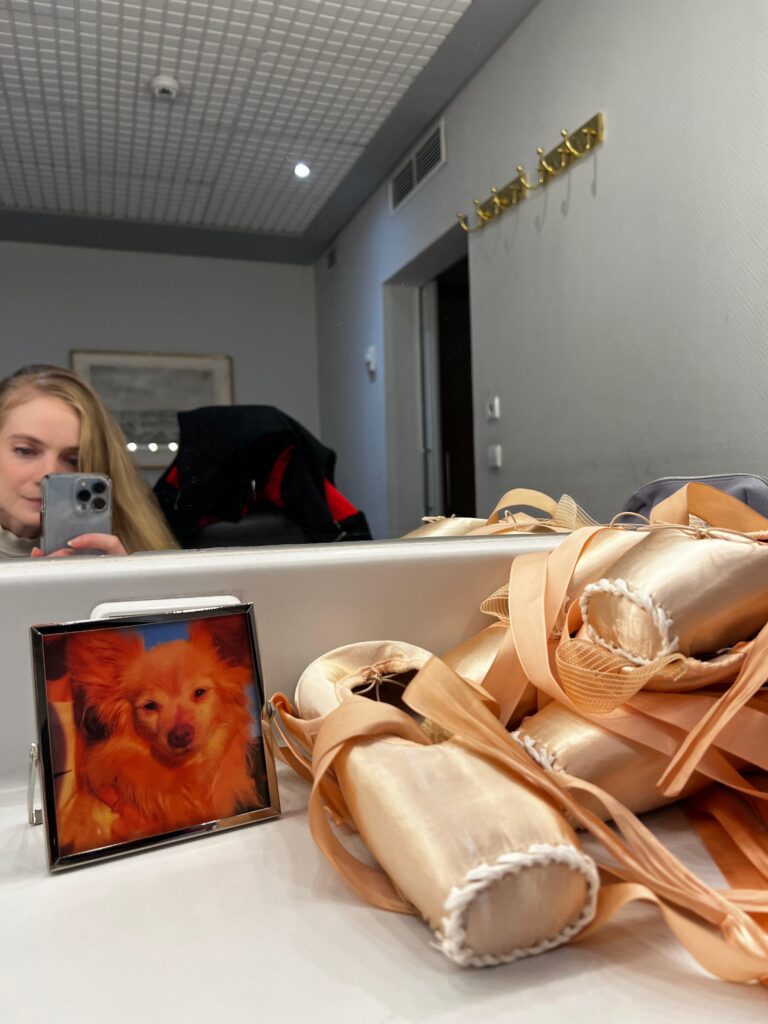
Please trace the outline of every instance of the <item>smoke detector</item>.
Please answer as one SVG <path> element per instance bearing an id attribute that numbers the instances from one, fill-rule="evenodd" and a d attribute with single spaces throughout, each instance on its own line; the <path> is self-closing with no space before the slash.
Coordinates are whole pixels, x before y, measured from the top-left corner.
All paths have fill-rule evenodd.
<path id="1" fill-rule="evenodd" d="M 174 76 L 160 73 L 154 76 L 151 80 L 151 89 L 154 96 L 159 99 L 168 100 L 173 100 L 178 96 L 179 90 L 179 82 Z"/>

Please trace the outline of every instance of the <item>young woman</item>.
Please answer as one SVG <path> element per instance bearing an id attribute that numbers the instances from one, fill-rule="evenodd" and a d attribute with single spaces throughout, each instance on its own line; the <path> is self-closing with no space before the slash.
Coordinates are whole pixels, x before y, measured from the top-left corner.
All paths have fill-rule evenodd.
<path id="1" fill-rule="evenodd" d="M 73 539 L 68 546 L 71 551 L 94 549 L 118 556 L 140 550 L 160 550 L 178 547 L 149 488 L 136 470 L 119 427 L 92 388 L 73 372 L 49 365 L 35 365 L 23 368 L 0 382 L 0 559 L 40 554 L 38 544 L 41 522 L 41 479 L 48 473 L 104 473 L 112 479 L 113 535 L 85 534 Z"/>

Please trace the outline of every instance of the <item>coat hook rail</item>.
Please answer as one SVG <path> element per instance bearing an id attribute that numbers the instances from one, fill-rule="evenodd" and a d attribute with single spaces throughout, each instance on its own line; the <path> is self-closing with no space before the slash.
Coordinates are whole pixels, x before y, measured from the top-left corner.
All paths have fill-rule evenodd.
<path id="1" fill-rule="evenodd" d="M 542 147 L 537 147 L 538 160 L 535 174 L 529 177 L 523 164 L 517 165 L 518 176 L 501 188 L 492 187 L 490 197 L 482 201 L 478 199 L 473 200 L 477 223 L 472 227 L 464 213 L 458 213 L 457 218 L 462 228 L 470 234 L 478 231 L 524 199 L 528 193 L 545 185 L 592 151 L 596 146 L 604 141 L 604 118 L 602 113 L 598 113 L 573 133 L 564 128 L 560 131 L 562 142 L 547 154 Z"/>

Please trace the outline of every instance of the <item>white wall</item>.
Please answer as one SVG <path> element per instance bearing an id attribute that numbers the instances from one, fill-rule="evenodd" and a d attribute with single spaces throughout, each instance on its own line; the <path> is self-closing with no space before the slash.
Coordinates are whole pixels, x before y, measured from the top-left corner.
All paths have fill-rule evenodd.
<path id="1" fill-rule="evenodd" d="M 0 376 L 30 362 L 48 362 L 68 366 L 71 348 L 227 355 L 233 358 L 235 401 L 239 404 L 273 404 L 294 417 L 314 433 L 319 433 L 318 376 L 313 274 L 311 268 L 279 264 L 0 242 Z"/>
<path id="2" fill-rule="evenodd" d="M 491 508 L 501 491 L 513 485 L 570 493 L 598 517 L 613 514 L 637 486 L 657 476 L 746 470 L 768 475 L 768 77 L 768 5 L 762 0 L 738 0 L 729 6 L 710 0 L 543 0 L 445 112 L 449 163 L 393 217 L 388 211 L 385 185 L 338 238 L 338 266 L 332 272 L 316 267 L 324 439 L 339 451 L 340 484 L 367 512 L 380 536 L 388 530 L 384 374 L 371 384 L 365 377 L 361 353 L 375 343 L 383 367 L 383 284 L 450 227 L 456 210 L 471 210 L 471 199 L 513 178 L 518 161 L 534 170 L 536 145 L 553 148 L 563 127 L 575 128 L 600 109 L 606 114 L 606 143 L 593 155 L 469 241 L 472 311 L 478 511 Z M 500 474 L 484 467 L 485 450 L 492 441 L 504 444 L 505 467 Z M 500 423 L 485 422 L 482 400 L 495 392 L 503 398 Z"/>

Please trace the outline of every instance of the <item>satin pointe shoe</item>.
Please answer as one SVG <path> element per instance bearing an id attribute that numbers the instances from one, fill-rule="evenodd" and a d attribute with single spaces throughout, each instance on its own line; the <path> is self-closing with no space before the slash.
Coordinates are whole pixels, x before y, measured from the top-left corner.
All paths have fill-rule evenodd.
<path id="1" fill-rule="evenodd" d="M 316 781 L 333 753 L 332 769 L 342 800 L 335 799 L 336 812 L 355 828 L 386 875 L 374 885 L 359 861 L 356 868 L 326 832 L 327 818 L 321 807 L 310 820 L 316 840 L 333 864 L 366 899 L 388 909 L 419 913 L 433 931 L 437 948 L 458 965 L 487 966 L 546 951 L 570 940 L 593 919 L 599 883 L 595 864 L 580 848 L 574 831 L 550 801 L 449 737 L 433 743 L 427 719 L 416 720 L 400 710 L 402 690 L 430 656 L 423 649 L 395 642 L 355 644 L 331 652 L 309 665 L 295 690 L 299 717 L 313 721 L 324 715 L 314 741 L 313 767 Z M 384 732 L 356 742 L 343 742 L 375 728 Z M 400 707 L 384 707 L 381 701 L 390 700 Z"/>
<path id="2" fill-rule="evenodd" d="M 608 567 L 601 578 L 585 586 L 578 603 L 582 624 L 577 637 L 559 646 L 556 657 L 563 691 L 595 722 L 594 713 L 608 712 L 607 729 L 612 731 L 611 713 L 621 714 L 620 705 L 626 701 L 630 711 L 640 712 L 637 738 L 663 742 L 661 732 L 651 735 L 652 722 L 676 730 L 680 742 L 659 757 L 647 749 L 638 762 L 638 789 L 621 797 L 635 811 L 658 806 L 653 790 L 669 799 L 687 796 L 701 788 L 706 774 L 731 787 L 749 792 L 749 778 L 739 774 L 744 767 L 766 769 L 765 742 L 768 737 L 768 693 L 764 685 L 768 663 L 768 545 L 761 534 L 748 535 L 723 527 L 670 525 L 658 523 Z M 614 769 L 630 772 L 632 734 L 625 731 L 623 737 L 597 739 L 592 771 L 607 771 L 607 777 L 594 779 L 608 791 L 621 782 Z M 579 726 L 560 738 L 584 771 L 589 759 L 575 752 L 587 739 Z M 655 760 L 658 771 L 654 787 L 651 765 Z M 609 765 L 600 759 L 613 747 Z M 619 754 L 617 740 L 626 750 Z"/>
<path id="3" fill-rule="evenodd" d="M 368 696 L 374 700 L 402 707 L 399 696 L 415 673 L 426 664 L 431 656 L 430 652 L 416 645 L 393 641 L 373 641 L 347 645 L 334 649 L 312 662 L 301 675 L 295 689 L 295 703 L 301 718 L 306 721 L 322 718 L 338 707 L 342 701 L 355 694 Z"/>
<path id="4" fill-rule="evenodd" d="M 425 517 L 423 525 L 404 535 L 401 539 L 421 539 L 433 537 L 468 536 L 479 536 L 495 534 L 554 532 L 565 533 L 586 525 L 595 525 L 595 521 L 568 495 L 563 494 L 558 501 L 541 492 L 525 488 L 516 488 L 505 493 L 498 502 L 487 519 L 451 516 L 437 516 Z M 522 509 L 527 509 L 540 513 L 536 515 Z"/>
<path id="5" fill-rule="evenodd" d="M 581 716 L 556 701 L 552 701 L 536 713 L 524 719 L 513 735 L 539 765 L 549 771 L 563 772 L 594 784 L 614 797 L 635 814 L 641 814 L 667 805 L 679 798 L 664 796 L 657 783 L 669 762 L 665 755 L 610 731 L 600 725 Z M 695 772 L 681 795 L 688 796 L 706 787 L 711 780 Z M 605 818 L 605 808 L 585 794 L 584 805 L 599 816 Z"/>
<path id="6" fill-rule="evenodd" d="M 710 658 L 738 643 L 751 639 L 768 620 L 768 544 L 742 535 L 658 527 L 611 565 L 602 578 L 586 586 L 579 600 L 588 638 L 635 664 L 647 664 L 661 657 L 678 652 L 687 658 Z"/>
<path id="7" fill-rule="evenodd" d="M 653 789 L 646 787 L 653 758 L 660 768 L 655 787 L 667 800 L 682 797 L 701 785 L 697 774 L 756 798 L 749 776 L 751 769 L 768 770 L 765 742 L 768 728 L 766 677 L 768 669 L 768 521 L 734 499 L 701 484 L 674 498 L 682 508 L 661 510 L 674 521 L 658 520 L 639 528 L 609 527 L 577 531 L 551 552 L 519 556 L 512 562 L 509 585 L 484 602 L 483 609 L 509 623 L 512 639 L 510 665 L 539 691 L 542 706 L 553 700 L 599 728 L 588 730 L 597 747 L 587 775 L 589 756 L 572 753 L 588 737 L 575 717 L 558 718 L 566 732 L 558 738 L 561 764 L 568 748 L 586 779 L 596 780 L 608 791 L 621 781 L 610 779 L 615 769 L 629 778 L 634 747 L 645 781 L 625 802 L 636 811 L 657 805 Z M 509 716 L 521 687 L 503 681 L 492 692 Z M 529 742 L 543 744 L 545 737 L 531 735 L 538 726 L 529 725 Z M 550 747 L 553 736 L 545 718 L 540 725 Z M 620 743 L 609 743 L 600 730 L 611 733 Z"/>
<path id="8" fill-rule="evenodd" d="M 309 776 L 313 782 L 308 814 L 312 835 L 326 858 L 355 891 L 378 908 L 422 916 L 435 932 L 435 945 L 458 964 L 481 966 L 511 961 L 593 933 L 630 902 L 641 899 L 656 905 L 670 929 L 702 966 L 725 980 L 743 982 L 768 979 L 768 939 L 749 914 L 768 911 L 768 893 L 755 890 L 720 892 L 708 888 L 673 857 L 628 809 L 602 789 L 568 774 L 543 770 L 519 746 L 497 718 L 499 707 L 483 690 L 434 657 L 422 665 L 425 651 L 394 643 L 349 646 L 316 661 L 302 678 L 299 693 L 307 731 L 288 730 L 289 736 L 304 735 L 312 749 Z M 610 859 L 603 867 L 609 881 L 599 888 L 594 862 L 580 851 L 574 834 L 558 808 L 591 833 Z M 340 841 L 329 819 L 358 831 L 381 867 L 356 859 Z M 384 696 L 384 686 L 406 683 L 401 702 L 420 718 L 360 693 Z M 294 713 L 284 696 L 276 695 L 271 719 L 278 733 Z M 601 804 L 615 822 L 611 829 L 585 804 L 585 794 Z M 449 739 L 434 743 L 418 722 L 428 722 Z"/>

